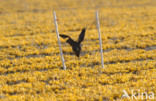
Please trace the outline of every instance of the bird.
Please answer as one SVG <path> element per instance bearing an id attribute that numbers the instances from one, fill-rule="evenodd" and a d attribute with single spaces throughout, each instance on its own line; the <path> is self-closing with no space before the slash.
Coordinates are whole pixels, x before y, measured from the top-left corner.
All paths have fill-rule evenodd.
<path id="1" fill-rule="evenodd" d="M 81 43 L 84 39 L 86 30 L 86 28 L 83 28 L 79 36 L 77 41 L 74 41 L 71 37 L 67 35 L 61 34 L 59 36 L 65 39 L 66 38 L 68 38 L 66 41 L 72 48 L 73 51 L 77 57 L 80 57 L 81 47 L 82 46 Z"/>

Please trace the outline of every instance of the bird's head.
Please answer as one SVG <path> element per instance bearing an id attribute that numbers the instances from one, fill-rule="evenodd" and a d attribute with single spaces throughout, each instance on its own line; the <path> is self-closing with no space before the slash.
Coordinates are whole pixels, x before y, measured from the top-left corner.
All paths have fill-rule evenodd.
<path id="1" fill-rule="evenodd" d="M 80 53 L 76 53 L 76 56 L 79 57 L 80 57 Z"/>
<path id="2" fill-rule="evenodd" d="M 80 56 L 81 48 L 82 47 L 75 47 L 74 51 L 75 51 L 76 56 L 79 57 Z"/>

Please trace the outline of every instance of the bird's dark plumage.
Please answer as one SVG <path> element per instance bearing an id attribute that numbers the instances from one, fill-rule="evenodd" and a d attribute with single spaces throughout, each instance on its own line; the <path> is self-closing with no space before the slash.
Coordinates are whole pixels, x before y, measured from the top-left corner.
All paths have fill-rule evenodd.
<path id="1" fill-rule="evenodd" d="M 70 38 L 70 36 L 62 34 L 60 34 L 60 37 L 64 38 L 68 38 L 66 42 L 71 45 L 69 46 L 72 46 L 72 49 L 78 58 L 80 56 L 81 48 L 81 43 L 84 39 L 85 34 L 86 30 L 86 28 L 83 28 L 79 36 L 78 41 L 74 41 L 74 40 Z"/>

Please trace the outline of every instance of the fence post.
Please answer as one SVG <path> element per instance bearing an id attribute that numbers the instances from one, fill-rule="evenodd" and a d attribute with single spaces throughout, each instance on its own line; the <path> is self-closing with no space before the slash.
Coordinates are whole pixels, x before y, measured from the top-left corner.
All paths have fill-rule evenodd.
<path id="1" fill-rule="evenodd" d="M 62 50 L 61 45 L 59 34 L 58 28 L 57 19 L 55 11 L 53 11 L 54 21 L 55 26 L 56 30 L 57 37 L 59 46 L 60 54 L 63 66 L 63 69 L 66 70 L 65 60 L 64 59 Z"/>
<path id="2" fill-rule="evenodd" d="M 104 68 L 104 64 L 103 55 L 102 42 L 101 36 L 100 25 L 99 18 L 98 11 L 96 11 L 96 17 L 97 27 L 99 38 L 100 48 L 101 56 L 101 60 L 102 68 Z"/>

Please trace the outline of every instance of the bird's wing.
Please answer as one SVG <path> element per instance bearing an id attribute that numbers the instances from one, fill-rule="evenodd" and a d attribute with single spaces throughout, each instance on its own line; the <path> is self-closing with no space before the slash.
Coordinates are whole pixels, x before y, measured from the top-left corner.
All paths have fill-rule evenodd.
<path id="1" fill-rule="evenodd" d="M 60 34 L 60 37 L 65 38 L 70 38 L 68 35 Z"/>
<path id="2" fill-rule="evenodd" d="M 80 43 L 84 40 L 85 32 L 86 32 L 86 28 L 83 28 L 80 34 L 78 39 L 78 43 Z"/>
<path id="3" fill-rule="evenodd" d="M 71 39 L 70 36 L 62 34 L 59 35 L 63 38 L 68 38 L 68 40 L 66 42 L 72 46 L 74 44 L 74 40 Z"/>

